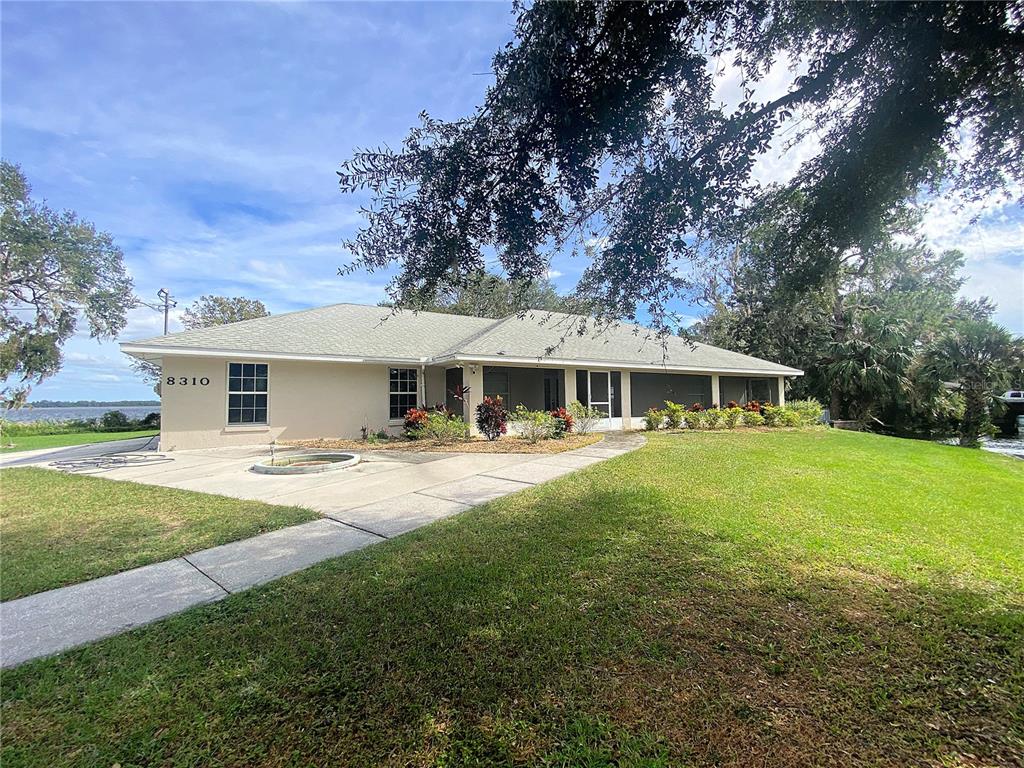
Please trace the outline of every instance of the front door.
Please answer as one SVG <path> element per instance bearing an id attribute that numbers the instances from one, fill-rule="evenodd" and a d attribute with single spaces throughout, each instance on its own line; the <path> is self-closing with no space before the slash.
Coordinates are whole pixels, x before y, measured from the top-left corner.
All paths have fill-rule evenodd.
<path id="1" fill-rule="evenodd" d="M 611 413 L 612 391 L 610 372 L 606 371 L 590 371 L 588 397 L 590 406 L 601 412 L 605 418 L 609 418 Z"/>

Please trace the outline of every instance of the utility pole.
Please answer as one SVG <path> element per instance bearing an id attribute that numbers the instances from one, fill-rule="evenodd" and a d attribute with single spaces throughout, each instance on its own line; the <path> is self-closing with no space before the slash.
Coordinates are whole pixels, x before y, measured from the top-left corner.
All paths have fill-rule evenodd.
<path id="1" fill-rule="evenodd" d="M 164 322 L 163 335 L 167 335 L 168 331 L 169 309 L 177 304 L 177 302 L 173 301 L 170 293 L 166 288 L 162 288 L 157 291 L 157 296 L 161 299 L 164 317 Z"/>
<path id="2" fill-rule="evenodd" d="M 169 332 L 169 310 L 177 305 L 167 288 L 162 288 L 157 291 L 157 295 L 161 302 L 155 304 L 142 301 L 141 299 L 136 299 L 138 304 L 158 311 L 162 311 L 164 316 L 163 333 L 166 336 Z"/>

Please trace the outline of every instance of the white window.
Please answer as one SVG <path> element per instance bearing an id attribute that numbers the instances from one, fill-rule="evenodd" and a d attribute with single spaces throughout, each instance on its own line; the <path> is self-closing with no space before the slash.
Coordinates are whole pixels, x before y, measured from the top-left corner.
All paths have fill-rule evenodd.
<path id="1" fill-rule="evenodd" d="M 391 420 L 403 419 L 408 410 L 417 407 L 417 370 L 410 368 L 390 368 L 389 373 L 389 416 Z"/>
<path id="2" fill-rule="evenodd" d="M 228 368 L 228 424 L 267 424 L 268 406 L 268 364 L 248 363 L 231 363 Z"/>

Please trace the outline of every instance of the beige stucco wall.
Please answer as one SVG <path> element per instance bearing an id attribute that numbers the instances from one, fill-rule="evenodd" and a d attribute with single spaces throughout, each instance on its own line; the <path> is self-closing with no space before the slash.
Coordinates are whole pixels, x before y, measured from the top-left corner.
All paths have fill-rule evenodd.
<path id="1" fill-rule="evenodd" d="M 269 443 L 270 441 L 329 437 L 358 438 L 363 425 L 397 434 L 401 432 L 401 420 L 390 421 L 388 365 L 247 359 L 243 362 L 267 363 L 269 376 L 268 425 L 227 425 L 227 359 L 211 357 L 168 357 L 163 359 L 161 450 L 168 451 L 198 448 Z M 475 432 L 475 410 L 483 396 L 483 365 L 465 364 L 461 371 L 463 384 L 471 388 L 465 406 L 466 418 Z M 445 370 L 442 366 L 420 369 L 420 403 L 432 404 L 445 401 Z M 623 428 L 639 427 L 640 420 L 627 417 L 632 414 L 633 377 L 624 369 L 622 379 Z M 567 402 L 575 399 L 575 368 L 565 370 L 565 393 Z M 167 385 L 167 377 L 174 377 L 176 384 Z M 781 392 L 785 381 L 779 377 L 778 384 Z"/>
<path id="2" fill-rule="evenodd" d="M 227 425 L 227 359 L 168 357 L 163 360 L 161 393 L 162 413 L 161 450 L 169 450 L 268 443 L 273 439 L 284 440 L 323 437 L 358 437 L 364 424 L 373 429 L 384 428 L 396 434 L 402 427 L 389 422 L 388 365 L 248 359 L 244 362 L 267 363 L 269 377 L 268 426 Z M 428 373 L 427 397 L 443 389 L 443 371 L 440 380 Z M 166 384 L 168 376 L 174 376 L 176 383 L 184 376 L 188 384 Z M 205 378 L 210 381 L 206 386 L 198 383 Z"/>

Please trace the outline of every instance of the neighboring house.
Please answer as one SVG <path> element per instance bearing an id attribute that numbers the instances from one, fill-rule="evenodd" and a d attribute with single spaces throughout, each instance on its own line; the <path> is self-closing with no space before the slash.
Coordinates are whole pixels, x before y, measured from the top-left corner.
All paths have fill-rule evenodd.
<path id="1" fill-rule="evenodd" d="M 552 409 L 577 399 L 606 413 L 603 429 L 637 428 L 644 412 L 668 399 L 687 405 L 755 399 L 783 403 L 786 377 L 803 375 L 800 370 L 672 336 L 660 339 L 643 327 L 624 323 L 601 327 L 589 318 L 537 310 L 499 320 L 348 304 L 339 305 L 266 317 L 121 344 L 122 352 L 162 365 L 162 450 L 169 450 L 270 442 L 274 439 L 359 436 L 363 427 L 399 432 L 405 412 L 413 406 L 444 402 L 473 424 L 476 407 L 484 396 L 501 395 L 511 409 L 521 403 L 531 409 Z M 469 389 L 463 403 L 452 397 L 459 384 Z"/>

